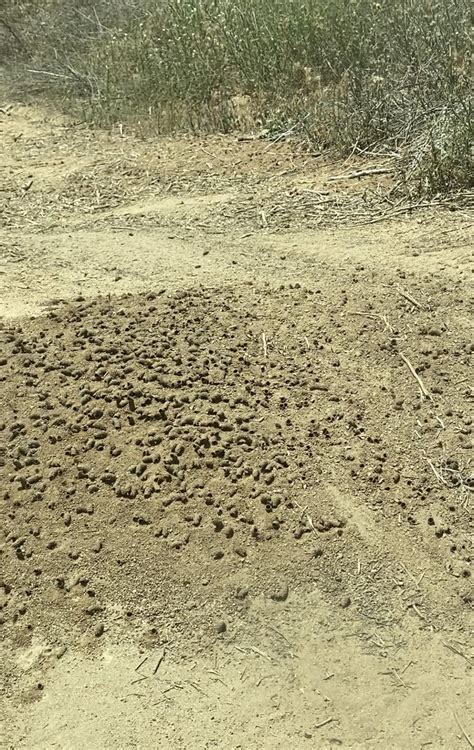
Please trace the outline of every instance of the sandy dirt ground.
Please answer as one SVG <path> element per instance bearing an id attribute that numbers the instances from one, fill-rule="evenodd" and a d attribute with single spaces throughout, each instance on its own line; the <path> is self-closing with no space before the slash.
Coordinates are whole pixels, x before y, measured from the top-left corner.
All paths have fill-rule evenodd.
<path id="1" fill-rule="evenodd" d="M 41 749 L 140 748 L 291 748 L 473 748 L 472 698 L 472 400 L 472 214 L 417 202 L 408 214 L 390 191 L 392 174 L 352 178 L 360 162 L 335 163 L 285 142 L 229 138 L 144 139 L 123 130 L 97 133 L 42 106 L 4 100 L 0 112 L 1 155 L 0 304 L 0 605 L 1 641 L 0 747 Z"/>

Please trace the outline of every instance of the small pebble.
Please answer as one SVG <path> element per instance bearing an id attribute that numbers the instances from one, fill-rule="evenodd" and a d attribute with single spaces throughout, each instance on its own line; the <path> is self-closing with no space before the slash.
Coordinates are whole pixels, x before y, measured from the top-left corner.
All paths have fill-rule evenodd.
<path id="1" fill-rule="evenodd" d="M 278 602 L 285 602 L 288 597 L 289 593 L 289 589 L 287 585 L 283 584 L 280 588 L 276 589 L 271 595 L 271 599 Z"/>
<path id="2" fill-rule="evenodd" d="M 249 587 L 246 586 L 242 586 L 237 589 L 235 593 L 236 598 L 240 600 L 243 600 L 248 596 L 249 592 Z"/>
<path id="3" fill-rule="evenodd" d="M 225 622 L 223 621 L 219 621 L 216 626 L 216 629 L 218 633 L 222 633 L 226 632 L 227 628 L 227 626 Z"/>
<path id="4" fill-rule="evenodd" d="M 62 656 L 66 653 L 67 649 L 67 646 L 63 645 L 60 645 L 55 651 L 55 655 L 58 660 L 62 658 Z"/>

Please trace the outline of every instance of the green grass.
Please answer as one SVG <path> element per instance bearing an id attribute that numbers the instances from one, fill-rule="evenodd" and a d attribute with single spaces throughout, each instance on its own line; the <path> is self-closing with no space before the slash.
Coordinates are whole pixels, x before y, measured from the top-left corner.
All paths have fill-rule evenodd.
<path id="1" fill-rule="evenodd" d="M 200 0 L 120 0 L 68 3 L 63 0 L 50 0 L 40 6 L 21 2 L 9 20 L 25 47 L 20 52 L 27 67 L 46 71 L 35 75 L 48 83 L 48 88 L 82 111 L 87 119 L 100 126 L 130 120 L 156 132 L 225 132 L 245 126 L 300 133 L 312 146 L 334 148 L 344 153 L 369 151 L 396 153 L 402 173 L 419 192 L 451 191 L 473 186 L 472 144 L 473 140 L 471 77 L 472 20 L 469 0 Z"/>

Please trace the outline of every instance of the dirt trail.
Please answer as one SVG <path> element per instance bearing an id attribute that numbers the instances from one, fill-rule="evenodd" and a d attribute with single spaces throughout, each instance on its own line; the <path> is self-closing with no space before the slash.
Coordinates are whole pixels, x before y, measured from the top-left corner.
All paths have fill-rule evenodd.
<path id="1" fill-rule="evenodd" d="M 419 211 L 386 222 L 373 196 L 390 182 L 330 180 L 354 165 L 328 163 L 290 145 L 228 138 L 143 140 L 126 133 L 95 133 L 37 106 L 6 105 L 0 119 L 3 153 L 0 306 L 4 336 L 0 356 L 1 602 L 3 748 L 21 748 L 445 748 L 468 747 L 474 731 L 469 719 L 472 659 L 468 618 L 472 607 L 470 496 L 472 492 L 472 222 L 464 212 Z"/>

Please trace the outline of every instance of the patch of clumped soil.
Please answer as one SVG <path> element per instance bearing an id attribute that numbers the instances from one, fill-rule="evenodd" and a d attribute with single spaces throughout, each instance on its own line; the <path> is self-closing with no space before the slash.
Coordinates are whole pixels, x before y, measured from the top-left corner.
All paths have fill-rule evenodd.
<path id="1" fill-rule="evenodd" d="M 448 281 L 443 291 L 435 281 L 418 286 L 419 307 L 402 295 L 354 283 L 346 289 L 246 286 L 75 301 L 58 305 L 44 317 L 6 323 L 1 366 L 0 424 L 2 631 L 19 643 L 43 633 L 61 649 L 79 635 L 93 644 L 115 622 L 145 621 L 151 640 L 169 629 L 186 630 L 197 640 L 224 629 L 230 612 L 244 607 L 250 589 L 282 602 L 291 590 L 312 580 L 338 606 L 384 622 L 410 616 L 438 627 L 461 625 L 470 602 L 467 497 L 474 484 L 469 469 L 472 429 L 469 332 L 457 310 L 457 285 Z M 424 395 L 406 360 L 414 367 L 428 395 Z"/>

